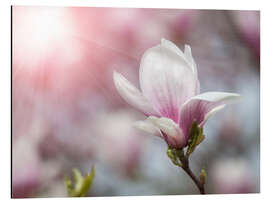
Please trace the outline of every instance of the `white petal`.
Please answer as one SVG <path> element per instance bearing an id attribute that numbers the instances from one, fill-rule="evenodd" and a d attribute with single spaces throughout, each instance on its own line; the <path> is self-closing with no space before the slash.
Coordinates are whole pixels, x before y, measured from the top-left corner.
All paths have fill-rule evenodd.
<path id="1" fill-rule="evenodd" d="M 191 69 L 192 67 L 193 72 L 195 75 L 197 79 L 196 94 L 199 94 L 200 92 L 200 83 L 198 79 L 197 66 L 194 60 L 192 55 L 191 48 L 189 45 L 185 45 L 185 49 L 184 51 L 185 57 L 190 64 Z"/>
<path id="2" fill-rule="evenodd" d="M 176 54 L 180 56 L 185 60 L 186 60 L 184 53 L 181 51 L 182 50 L 178 48 L 175 44 L 170 41 L 163 38 L 161 40 L 161 46 L 166 48 L 170 50 Z"/>
<path id="3" fill-rule="evenodd" d="M 185 57 L 187 60 L 189 62 L 194 74 L 197 76 L 197 66 L 194 60 L 192 55 L 191 48 L 189 45 L 185 45 L 184 53 Z"/>
<path id="4" fill-rule="evenodd" d="M 147 115 L 159 115 L 147 100 L 138 89 L 127 80 L 120 74 L 116 72 L 113 73 L 114 82 L 115 86 L 119 93 L 125 101 L 134 107 L 141 111 Z"/>
<path id="5" fill-rule="evenodd" d="M 147 50 L 143 56 L 141 61 L 140 68 L 140 84 L 142 91 L 144 95 L 154 106 L 157 111 L 159 111 L 162 116 L 170 118 L 177 123 L 179 114 L 179 107 L 187 100 L 196 94 L 197 79 L 193 73 L 187 62 L 183 57 L 179 56 L 179 52 L 177 47 L 170 42 L 163 40 L 161 45 L 156 46 Z"/>
<path id="6" fill-rule="evenodd" d="M 134 127 L 138 128 L 139 129 L 144 131 L 153 135 L 159 136 L 159 137 L 163 138 L 163 136 L 162 136 L 160 131 L 159 128 L 155 127 L 157 126 L 153 124 L 155 122 L 151 119 L 155 118 L 158 119 L 155 117 L 149 116 L 151 117 L 149 117 L 145 120 L 141 121 L 137 121 L 134 123 Z"/>
<path id="7" fill-rule="evenodd" d="M 225 102 L 227 104 L 233 103 L 238 101 L 242 98 L 241 97 L 240 95 L 235 93 L 219 92 L 207 92 L 200 94 L 193 97 L 191 100 L 194 99 L 207 101 L 212 102 Z"/>
<path id="8" fill-rule="evenodd" d="M 149 118 L 154 126 L 155 125 L 163 134 L 164 138 L 168 144 L 168 145 L 173 147 L 180 148 L 184 146 L 187 142 L 181 130 L 178 125 L 173 120 L 163 117 L 159 118 L 152 116 L 150 116 Z"/>
<path id="9" fill-rule="evenodd" d="M 196 93 L 196 94 L 200 94 L 200 83 L 198 79 L 197 80 Z"/>
<path id="10" fill-rule="evenodd" d="M 163 118 L 160 118 L 155 121 L 155 125 L 165 133 L 169 136 L 173 137 L 177 137 L 179 134 L 179 128 L 177 124 L 172 120 L 167 118 L 161 117 Z"/>
<path id="11" fill-rule="evenodd" d="M 134 125 L 135 127 L 144 131 L 160 137 L 164 139 L 170 147 L 180 148 L 186 145 L 187 141 L 184 136 L 181 130 L 175 122 L 170 119 L 162 117 L 160 118 L 153 116 L 149 116 L 146 120 L 142 121 L 136 121 Z"/>

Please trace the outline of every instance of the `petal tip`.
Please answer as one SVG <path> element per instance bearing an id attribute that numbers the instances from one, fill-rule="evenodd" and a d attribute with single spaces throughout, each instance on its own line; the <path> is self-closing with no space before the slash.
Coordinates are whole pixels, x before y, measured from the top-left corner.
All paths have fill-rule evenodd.
<path id="1" fill-rule="evenodd" d="M 219 102 L 226 101 L 226 104 L 233 102 L 238 101 L 239 98 L 241 98 L 240 94 L 227 92 L 206 92 L 201 94 L 194 96 L 196 97 L 194 97 L 190 99 L 206 100 L 204 101 L 215 102 Z"/>
<path id="2" fill-rule="evenodd" d="M 149 116 L 146 120 L 142 121 L 136 121 L 132 126 L 137 129 L 151 134 L 154 135 L 161 137 L 162 137 L 162 136 L 159 129 L 152 123 L 151 119 L 149 119 Z"/>
<path id="3" fill-rule="evenodd" d="M 116 79 L 120 77 L 118 76 L 122 75 L 116 71 L 113 71 L 113 78 Z"/>
<path id="4" fill-rule="evenodd" d="M 165 44 L 170 41 L 162 37 L 161 40 L 161 45 Z"/>
<path id="5" fill-rule="evenodd" d="M 163 47 L 173 52 L 178 55 L 182 56 L 183 58 L 183 53 L 181 49 L 175 44 L 171 41 L 164 38 L 161 38 L 161 47 Z"/>
<path id="6" fill-rule="evenodd" d="M 243 98 L 240 94 L 236 93 L 225 93 L 228 94 L 228 98 L 224 100 L 227 100 L 227 104 L 237 103 L 243 100 Z"/>
<path id="7" fill-rule="evenodd" d="M 235 92 L 233 97 L 235 102 L 240 102 L 245 98 L 243 96 L 237 93 L 236 94 Z"/>
<path id="8" fill-rule="evenodd" d="M 184 47 L 184 53 L 186 57 L 190 60 L 192 59 L 192 53 L 190 45 L 185 44 Z"/>
<path id="9" fill-rule="evenodd" d="M 123 80 L 123 76 L 119 73 L 117 71 L 113 71 L 113 80 L 116 88 L 119 89 L 119 87 L 121 84 Z"/>
<path id="10" fill-rule="evenodd" d="M 191 51 L 191 49 L 190 45 L 186 44 L 184 45 L 185 51 L 186 52 L 187 51 Z"/>

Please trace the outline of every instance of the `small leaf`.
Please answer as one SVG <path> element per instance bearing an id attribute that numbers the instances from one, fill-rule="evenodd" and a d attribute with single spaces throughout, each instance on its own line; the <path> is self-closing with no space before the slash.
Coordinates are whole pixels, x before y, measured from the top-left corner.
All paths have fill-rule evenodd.
<path id="1" fill-rule="evenodd" d="M 199 132 L 198 129 L 197 121 L 195 121 L 197 120 L 193 121 L 190 129 L 189 138 L 188 145 L 189 147 L 193 144 L 194 140 Z"/>
<path id="2" fill-rule="evenodd" d="M 69 178 L 65 178 L 65 183 L 67 190 L 68 196 L 71 197 L 81 197 L 86 196 L 87 193 L 91 187 L 94 179 L 95 173 L 95 169 L 96 168 L 92 167 L 91 172 L 87 174 L 83 177 L 78 169 L 73 169 L 74 181 L 73 183 Z"/>
<path id="3" fill-rule="evenodd" d="M 189 137 L 190 137 L 188 143 L 188 148 L 186 154 L 187 157 L 194 151 L 197 145 L 198 145 L 204 140 L 205 136 L 203 134 L 203 129 L 201 128 L 197 125 L 197 121 L 196 120 L 194 121 L 193 122 L 191 126 Z"/>
<path id="4" fill-rule="evenodd" d="M 182 149 L 176 149 L 168 148 L 167 152 L 167 156 L 170 158 L 173 163 L 174 164 L 180 167 L 182 167 L 182 166 L 181 162 L 180 164 L 178 158 L 181 158 L 179 157 L 184 156 L 184 153 Z"/>
<path id="5" fill-rule="evenodd" d="M 73 191 L 72 187 L 72 183 L 71 180 L 69 180 L 66 176 L 65 180 L 65 184 L 67 189 L 68 196 L 71 196 L 72 194 L 72 189 Z"/>
<path id="6" fill-rule="evenodd" d="M 89 172 L 84 178 L 84 180 L 81 187 L 80 194 L 81 197 L 86 195 L 89 190 L 91 187 L 94 179 L 95 173 L 95 169 L 96 168 L 92 167 L 90 175 Z"/>
<path id="7" fill-rule="evenodd" d="M 203 141 L 205 138 L 206 137 L 202 134 L 198 134 L 200 135 L 198 136 L 196 142 L 196 146 L 203 142 Z"/>
<path id="8" fill-rule="evenodd" d="M 74 185 L 74 189 L 75 191 L 79 191 L 81 186 L 83 182 L 83 177 L 80 172 L 76 167 L 74 170 L 73 168 L 74 178 L 74 183 L 75 181 Z"/>
<path id="9" fill-rule="evenodd" d="M 168 148 L 167 153 L 167 155 L 176 166 L 178 162 L 177 163 L 177 159 L 174 149 Z"/>

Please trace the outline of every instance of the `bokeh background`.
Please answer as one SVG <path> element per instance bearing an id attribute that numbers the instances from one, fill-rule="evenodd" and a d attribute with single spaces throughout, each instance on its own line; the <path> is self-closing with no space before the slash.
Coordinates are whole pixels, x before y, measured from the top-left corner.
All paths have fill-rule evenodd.
<path id="1" fill-rule="evenodd" d="M 12 11 L 12 197 L 67 197 L 63 177 L 71 175 L 72 168 L 78 168 L 83 173 L 88 173 L 95 164 L 96 174 L 93 185 L 87 196 L 146 195 L 163 195 L 198 194 L 197 189 L 189 177 L 181 170 L 173 165 L 166 155 L 167 146 L 163 140 L 146 134 L 132 127 L 133 122 L 145 117 L 123 101 L 114 87 L 112 77 L 114 69 L 138 86 L 138 74 L 140 59 L 145 50 L 159 43 L 161 38 L 169 39 L 183 49 L 184 44 L 190 44 L 197 66 L 201 85 L 201 92 L 212 91 L 236 92 L 244 96 L 241 103 L 229 106 L 212 117 L 205 126 L 206 139 L 191 156 L 191 166 L 196 175 L 203 166 L 207 172 L 206 192 L 212 194 L 241 193 L 256 193 L 260 191 L 260 104 L 260 11 L 189 10 L 173 9 L 108 8 L 72 7 L 37 7 L 13 6 Z"/>

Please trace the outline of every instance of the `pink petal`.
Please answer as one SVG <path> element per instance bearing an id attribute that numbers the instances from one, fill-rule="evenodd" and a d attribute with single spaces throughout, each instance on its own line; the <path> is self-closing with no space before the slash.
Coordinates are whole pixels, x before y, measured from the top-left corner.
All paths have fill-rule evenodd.
<path id="1" fill-rule="evenodd" d="M 222 109 L 225 105 L 233 102 L 239 99 L 239 94 L 220 92 L 208 92 L 196 96 L 192 98 L 183 105 L 180 112 L 180 118 L 179 125 L 183 132 L 186 138 L 188 138 L 191 125 L 195 119 L 200 127 L 202 127 L 209 117 L 215 113 L 216 112 Z"/>
<path id="2" fill-rule="evenodd" d="M 184 57 L 185 57 L 181 50 L 176 47 L 173 43 L 163 39 L 160 45 L 154 47 L 147 50 L 142 58 L 140 68 L 140 84 L 142 91 L 144 95 L 153 105 L 160 113 L 164 117 L 168 117 L 178 124 L 179 112 L 179 107 L 188 99 L 195 95 L 196 92 L 197 80 L 190 65 Z"/>
<path id="3" fill-rule="evenodd" d="M 120 74 L 116 72 L 115 71 L 113 75 L 115 86 L 119 93 L 125 101 L 142 112 L 147 115 L 159 115 L 157 112 L 142 94 L 138 89 L 127 80 Z"/>

